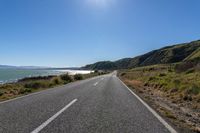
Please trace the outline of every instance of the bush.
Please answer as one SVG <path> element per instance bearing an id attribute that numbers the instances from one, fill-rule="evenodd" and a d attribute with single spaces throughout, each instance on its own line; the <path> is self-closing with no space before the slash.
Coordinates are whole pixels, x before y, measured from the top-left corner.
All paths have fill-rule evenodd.
<path id="1" fill-rule="evenodd" d="M 58 78 L 54 78 L 52 82 L 54 82 L 52 83 L 56 85 L 61 84 L 60 78 L 56 77 Z"/>
<path id="2" fill-rule="evenodd" d="M 184 72 L 194 67 L 196 65 L 192 62 L 183 62 L 181 63 L 176 65 L 175 68 L 176 72 L 180 73 L 178 72 Z"/>
<path id="3" fill-rule="evenodd" d="M 161 73 L 160 72 L 159 77 L 163 77 L 167 75 L 165 73 Z"/>
<path id="4" fill-rule="evenodd" d="M 19 80 L 19 82 L 24 82 L 31 81 L 44 80 L 49 80 L 53 78 L 54 77 L 56 76 L 50 76 L 52 75 L 48 76 L 42 76 L 34 77 L 30 77 Z"/>
<path id="5" fill-rule="evenodd" d="M 76 74 L 75 76 L 74 74 L 74 79 L 77 80 L 82 80 L 83 78 L 84 77 L 80 74 Z"/>
<path id="6" fill-rule="evenodd" d="M 33 92 L 32 91 L 30 88 L 23 88 L 21 89 L 20 89 L 19 93 L 21 94 Z"/>
<path id="7" fill-rule="evenodd" d="M 156 77 L 149 77 L 148 81 L 151 81 L 156 79 Z"/>
<path id="8" fill-rule="evenodd" d="M 26 88 L 31 88 L 35 89 L 44 88 L 50 87 L 49 82 L 45 81 L 44 82 L 40 81 L 36 81 L 38 82 L 33 82 L 27 83 L 23 86 Z"/>
<path id="9" fill-rule="evenodd" d="M 60 78 L 64 81 L 68 82 L 72 82 L 73 81 L 72 77 L 68 74 L 63 74 L 65 75 L 61 75 Z"/>
<path id="10" fill-rule="evenodd" d="M 192 85 L 192 86 L 188 91 L 189 95 L 190 94 L 198 95 L 200 92 L 200 87 L 196 85 Z"/>
<path id="11" fill-rule="evenodd" d="M 177 79 L 176 78 L 173 82 L 176 88 L 178 88 L 180 85 L 181 81 Z"/>
<path id="12" fill-rule="evenodd" d="M 121 76 L 125 76 L 127 74 L 125 73 L 121 73 Z"/>
<path id="13" fill-rule="evenodd" d="M 196 71 L 194 69 L 190 69 L 186 71 L 186 74 L 194 73 Z"/>
<path id="14" fill-rule="evenodd" d="M 168 69 L 168 72 L 173 72 L 173 70 L 172 69 Z"/>
<path id="15" fill-rule="evenodd" d="M 95 70 L 94 73 L 98 73 L 98 70 Z"/>
<path id="16" fill-rule="evenodd" d="M 0 91 L 0 95 L 1 97 L 4 93 L 1 89 Z"/>

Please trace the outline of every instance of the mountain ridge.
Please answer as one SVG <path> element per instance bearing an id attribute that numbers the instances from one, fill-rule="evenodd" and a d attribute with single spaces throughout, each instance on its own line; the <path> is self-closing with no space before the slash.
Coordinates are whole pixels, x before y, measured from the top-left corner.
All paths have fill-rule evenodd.
<path id="1" fill-rule="evenodd" d="M 97 62 L 93 64 L 85 65 L 87 66 L 82 67 L 83 69 L 100 70 L 108 70 L 121 69 L 125 69 L 143 66 L 153 65 L 160 64 L 164 64 L 180 62 L 184 61 L 184 60 L 190 56 L 193 56 L 190 54 L 195 54 L 194 52 L 198 49 L 200 48 L 200 40 L 196 40 L 198 41 L 193 41 L 188 43 L 174 44 L 176 45 L 166 46 L 164 47 L 159 49 L 153 50 L 149 52 L 142 55 L 137 56 L 132 58 L 125 58 L 115 61 L 103 61 Z"/>

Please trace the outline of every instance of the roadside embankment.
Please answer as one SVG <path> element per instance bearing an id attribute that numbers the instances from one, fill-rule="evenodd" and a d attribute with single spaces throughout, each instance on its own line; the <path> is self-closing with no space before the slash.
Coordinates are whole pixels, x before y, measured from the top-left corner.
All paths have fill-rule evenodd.
<path id="1" fill-rule="evenodd" d="M 127 70 L 123 70 L 119 71 L 118 75 L 123 81 L 125 83 L 131 88 L 148 103 L 163 116 L 173 123 L 183 131 L 193 132 L 192 131 L 196 132 L 200 132 L 200 66 L 196 64 L 192 66 L 190 63 L 190 65 L 182 63 L 177 63 L 179 64 L 159 65 L 149 66 L 145 67 L 141 67 Z"/>

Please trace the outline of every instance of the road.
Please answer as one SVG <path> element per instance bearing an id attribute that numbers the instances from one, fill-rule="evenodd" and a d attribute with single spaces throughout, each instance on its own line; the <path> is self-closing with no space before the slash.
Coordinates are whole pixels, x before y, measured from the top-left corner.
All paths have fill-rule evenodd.
<path id="1" fill-rule="evenodd" d="M 43 91 L 5 102 L 0 103 L 0 132 L 3 133 L 52 133 L 171 133 L 175 133 L 177 132 L 156 113 L 138 97 L 133 93 L 116 77 L 116 73 L 111 74 L 105 75 L 77 82 L 71 83 L 67 85 L 54 88 Z"/>

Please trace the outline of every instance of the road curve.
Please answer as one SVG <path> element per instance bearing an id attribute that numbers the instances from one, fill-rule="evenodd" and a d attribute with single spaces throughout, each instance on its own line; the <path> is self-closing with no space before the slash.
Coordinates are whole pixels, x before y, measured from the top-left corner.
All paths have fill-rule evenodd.
<path id="1" fill-rule="evenodd" d="M 116 73 L 105 75 L 73 83 L 63 86 L 54 88 L 20 98 L 6 102 L 0 103 L 0 132 L 3 133 L 70 133 L 168 133 L 177 132 L 173 129 L 170 130 L 171 126 L 161 121 L 164 119 L 159 120 L 148 107 L 144 105 L 138 97 L 132 94 L 122 82 L 116 77 Z"/>

